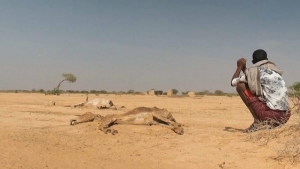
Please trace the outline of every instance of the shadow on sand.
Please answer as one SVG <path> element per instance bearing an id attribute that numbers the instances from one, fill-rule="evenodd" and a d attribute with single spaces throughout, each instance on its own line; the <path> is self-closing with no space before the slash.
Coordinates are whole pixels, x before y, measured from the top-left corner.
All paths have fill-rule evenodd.
<path id="1" fill-rule="evenodd" d="M 239 129 L 231 127 L 226 127 L 222 130 L 224 131 L 231 132 L 243 132 L 246 130 L 244 129 Z"/>

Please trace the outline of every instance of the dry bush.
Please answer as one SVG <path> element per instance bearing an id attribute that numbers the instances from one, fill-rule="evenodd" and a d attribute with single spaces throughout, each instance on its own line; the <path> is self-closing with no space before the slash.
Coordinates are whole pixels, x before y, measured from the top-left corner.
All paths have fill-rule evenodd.
<path id="1" fill-rule="evenodd" d="M 289 139 L 285 144 L 283 148 L 282 148 L 277 151 L 278 155 L 275 159 L 278 160 L 283 160 L 285 159 L 291 162 L 291 164 L 295 164 L 300 162 L 300 138 L 296 137 L 292 137 L 294 138 Z"/>
<path id="2" fill-rule="evenodd" d="M 261 130 L 251 133 L 246 137 L 246 141 L 250 141 L 256 144 L 261 146 L 265 146 L 269 143 L 275 141 L 279 143 L 279 144 L 284 143 L 282 147 L 283 148 L 276 149 L 277 151 L 277 156 L 273 158 L 275 159 L 273 160 L 282 161 L 288 161 L 292 164 L 296 164 L 300 162 L 300 126 L 299 124 L 287 126 L 288 125 L 282 125 L 275 128 L 276 129 L 266 127 L 265 129 Z M 261 123 L 265 126 L 267 124 Z"/>
<path id="3" fill-rule="evenodd" d="M 277 153 L 277 156 L 273 158 L 278 161 L 286 160 L 291 162 L 293 164 L 298 163 L 300 159 L 300 140 L 298 137 L 300 134 L 300 125 L 296 124 L 297 125 L 281 125 L 275 128 L 269 127 L 268 127 L 266 123 L 261 123 L 261 125 L 267 126 L 263 129 L 252 133 L 247 134 L 246 141 L 250 141 L 260 146 L 265 146 L 272 142 L 272 143 L 277 142 L 277 144 L 283 144 L 282 148 L 278 149 L 276 149 Z"/>
<path id="4" fill-rule="evenodd" d="M 299 125 L 293 125 L 291 126 L 279 126 L 279 128 L 273 129 L 267 129 L 256 131 L 258 132 L 249 133 L 246 138 L 246 141 L 250 141 L 256 144 L 261 146 L 265 146 L 269 143 L 275 141 L 280 142 L 280 143 L 284 142 L 282 148 L 276 149 L 277 151 L 277 156 L 273 158 L 274 160 L 279 161 L 287 161 L 291 163 L 292 164 L 298 164 L 300 161 L 300 130 Z M 290 138 L 288 139 L 285 138 Z"/>
<path id="5" fill-rule="evenodd" d="M 290 96 L 292 104 L 291 108 L 293 113 L 296 114 L 300 114 L 300 83 L 297 83 L 291 87 L 291 91 L 292 91 Z"/>
<path id="6" fill-rule="evenodd" d="M 277 135 L 273 132 L 269 130 L 261 130 L 263 131 L 259 131 L 256 133 L 251 133 L 251 134 L 247 136 L 246 141 L 250 141 L 255 143 L 261 146 L 266 145 L 270 142 L 269 141 L 275 138 L 277 138 Z"/>
<path id="7" fill-rule="evenodd" d="M 270 141 L 279 137 L 279 135 L 277 131 L 270 126 L 264 122 L 263 122 L 258 125 L 264 126 L 260 128 L 261 129 L 257 131 L 252 133 L 249 133 L 246 138 L 246 141 L 250 141 L 257 144 L 261 146 L 267 145 Z M 280 126 L 276 127 L 278 128 L 282 127 Z"/>
<path id="8" fill-rule="evenodd" d="M 300 131 L 300 123 L 297 123 L 299 124 L 289 126 L 284 128 L 285 129 L 281 131 L 280 136 L 282 138 L 290 138 L 284 143 L 283 147 L 277 150 L 277 157 L 275 157 L 275 159 L 280 161 L 284 160 L 288 160 L 291 164 L 296 164 L 300 162 L 300 137 L 299 139 Z"/>

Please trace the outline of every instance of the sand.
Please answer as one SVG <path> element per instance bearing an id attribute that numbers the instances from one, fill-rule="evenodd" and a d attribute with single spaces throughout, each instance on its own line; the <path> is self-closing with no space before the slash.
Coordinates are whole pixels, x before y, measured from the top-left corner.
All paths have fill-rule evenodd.
<path id="1" fill-rule="evenodd" d="M 292 164 L 288 159 L 278 160 L 278 151 L 283 147 L 287 137 L 279 135 L 264 144 L 255 141 L 255 133 L 250 134 L 242 133 L 243 129 L 247 128 L 253 121 L 251 115 L 238 97 L 215 96 L 189 97 L 143 96 L 121 95 L 89 95 L 89 99 L 100 98 L 110 99 L 118 106 L 125 106 L 125 109 L 117 110 L 104 110 L 64 107 L 71 104 L 75 104 L 85 101 L 86 95 L 82 94 L 65 94 L 58 96 L 53 96 L 40 94 L 0 93 L 0 169 L 14 168 L 35 169 L 49 168 L 54 169 L 65 169 L 69 168 L 80 169 L 119 169 L 219 169 L 286 169 L 299 168 L 300 164 Z M 140 106 L 165 108 L 171 111 L 176 120 L 184 124 L 185 134 L 179 135 L 168 129 L 157 126 L 116 125 L 112 127 L 118 130 L 118 135 L 105 134 L 98 130 L 98 126 L 93 123 L 86 123 L 73 126 L 69 126 L 69 120 L 79 115 L 89 111 L 93 113 L 104 115 L 114 113 L 121 113 Z M 291 126 L 297 124 L 297 119 L 293 115 L 286 126 Z M 52 100 L 56 102 L 56 106 L 46 106 L 47 102 Z"/>

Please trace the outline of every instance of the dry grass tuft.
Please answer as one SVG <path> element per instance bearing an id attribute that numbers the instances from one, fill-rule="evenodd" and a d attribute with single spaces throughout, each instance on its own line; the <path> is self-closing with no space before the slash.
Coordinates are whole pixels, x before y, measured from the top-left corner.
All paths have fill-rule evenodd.
<path id="1" fill-rule="evenodd" d="M 296 124 L 298 125 L 286 126 L 280 126 L 279 128 L 273 129 L 267 129 L 256 131 L 258 132 L 249 133 L 246 138 L 246 141 L 250 141 L 260 146 L 267 146 L 269 142 L 273 142 L 275 141 L 284 146 L 281 147 L 283 148 L 276 149 L 277 153 L 277 156 L 273 158 L 274 160 L 279 161 L 286 161 L 291 163 L 292 164 L 298 164 L 300 161 L 300 136 L 299 138 L 300 132 L 300 124 Z"/>
<path id="2" fill-rule="evenodd" d="M 281 161 L 286 160 L 290 162 L 292 164 L 298 164 L 300 161 L 300 137 L 299 139 L 300 131 L 300 123 L 294 125 L 286 127 L 279 133 L 281 138 L 288 138 L 285 142 L 282 148 L 278 149 L 277 152 L 277 157 L 273 158 L 276 160 Z"/>
<path id="3" fill-rule="evenodd" d="M 252 133 L 249 133 L 246 138 L 246 141 L 250 141 L 257 144 L 261 146 L 267 145 L 270 141 L 279 137 L 278 132 L 279 131 L 277 131 L 264 123 L 258 124 L 265 127 L 262 128 L 262 129 Z M 280 125 L 278 128 L 281 127 Z"/>
<path id="4" fill-rule="evenodd" d="M 288 140 L 282 148 L 277 151 L 278 156 L 274 159 L 281 161 L 283 160 L 287 160 L 292 164 L 296 164 L 300 162 L 300 138 L 296 137 L 292 137 L 292 138 Z"/>

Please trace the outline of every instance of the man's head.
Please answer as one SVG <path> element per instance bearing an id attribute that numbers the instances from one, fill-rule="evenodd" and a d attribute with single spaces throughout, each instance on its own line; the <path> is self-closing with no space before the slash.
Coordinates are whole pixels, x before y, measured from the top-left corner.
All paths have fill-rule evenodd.
<path id="1" fill-rule="evenodd" d="M 267 55 L 267 54 L 264 50 L 260 49 L 259 49 L 255 51 L 254 52 L 252 56 L 253 59 L 252 62 L 254 64 L 260 61 L 264 60 L 268 60 Z"/>

